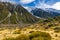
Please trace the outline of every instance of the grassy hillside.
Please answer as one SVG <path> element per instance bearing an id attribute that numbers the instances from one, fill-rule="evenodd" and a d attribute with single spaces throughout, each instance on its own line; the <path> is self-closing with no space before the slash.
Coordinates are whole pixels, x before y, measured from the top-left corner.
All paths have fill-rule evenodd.
<path id="1" fill-rule="evenodd" d="M 26 23 L 24 24 L 28 23 L 31 24 L 29 23 L 34 23 L 38 21 L 39 19 L 34 16 L 31 14 L 25 9 L 20 5 L 18 4 L 13 4 L 5 2 L 0 2 L 0 23 L 3 24 L 18 24 L 22 23 L 20 24 Z"/>
<path id="2" fill-rule="evenodd" d="M 9 27 L 5 28 L 3 27 L 4 28 L 0 28 L 0 32 L 1 36 L 0 34 L 0 40 L 60 40 L 60 20 L 59 19 L 60 17 L 56 17 L 53 19 L 41 20 L 37 23 L 27 26 L 23 27 L 25 28 L 20 28 L 16 26 L 16 28 L 12 27 L 13 28 L 7 28 Z"/>

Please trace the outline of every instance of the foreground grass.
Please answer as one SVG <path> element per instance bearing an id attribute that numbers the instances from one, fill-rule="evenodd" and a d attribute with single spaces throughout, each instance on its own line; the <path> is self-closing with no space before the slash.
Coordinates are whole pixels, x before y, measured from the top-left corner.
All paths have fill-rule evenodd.
<path id="1" fill-rule="evenodd" d="M 27 34 L 27 35 L 24 35 L 24 34 L 20 34 L 18 37 L 15 38 L 14 37 L 5 38 L 3 40 L 51 40 L 51 36 L 48 33 L 41 32 L 39 31 L 39 32 L 36 31 L 36 32 L 32 32 L 32 33 L 30 33 L 30 35 Z M 29 35 L 27 36 L 27 35 Z"/>
<path id="2" fill-rule="evenodd" d="M 26 28 L 22 29 L 15 29 L 11 30 L 9 29 L 5 29 L 0 31 L 1 37 L 0 35 L 0 40 L 51 40 L 51 35 L 50 37 L 49 33 L 38 31 L 34 29 L 31 29 Z"/>

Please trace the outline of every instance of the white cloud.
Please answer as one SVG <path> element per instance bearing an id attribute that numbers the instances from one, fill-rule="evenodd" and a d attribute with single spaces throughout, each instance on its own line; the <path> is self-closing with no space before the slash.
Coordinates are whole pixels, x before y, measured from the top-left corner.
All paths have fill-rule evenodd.
<path id="1" fill-rule="evenodd" d="M 33 8 L 32 7 L 24 6 L 24 8 L 28 10 L 30 12 Z"/>
<path id="2" fill-rule="evenodd" d="M 55 3 L 52 7 L 53 8 L 59 10 L 60 10 L 60 2 Z"/>
<path id="3" fill-rule="evenodd" d="M 20 2 L 24 4 L 28 4 L 35 1 L 36 0 L 20 0 Z"/>
<path id="4" fill-rule="evenodd" d="M 49 8 L 51 6 L 46 4 L 42 3 L 37 5 L 34 7 L 40 8 L 44 8 L 42 9 L 46 8 Z"/>
<path id="5" fill-rule="evenodd" d="M 0 2 L 9 2 L 15 4 L 16 3 L 15 0 L 0 0 Z"/>
<path id="6" fill-rule="evenodd" d="M 0 0 L 0 1 L 5 2 L 9 2 L 11 0 Z"/>
<path id="7" fill-rule="evenodd" d="M 56 2 L 55 4 L 51 5 L 41 2 L 38 3 L 38 5 L 37 3 L 35 7 L 38 8 L 42 8 L 43 9 L 48 8 L 52 8 L 58 10 L 60 10 L 60 2 Z"/>
<path id="8" fill-rule="evenodd" d="M 25 9 L 29 10 L 29 7 L 28 6 L 24 6 Z"/>
<path id="9" fill-rule="evenodd" d="M 51 6 L 43 2 L 40 2 L 34 6 L 37 8 L 42 8 L 40 9 L 50 8 Z"/>

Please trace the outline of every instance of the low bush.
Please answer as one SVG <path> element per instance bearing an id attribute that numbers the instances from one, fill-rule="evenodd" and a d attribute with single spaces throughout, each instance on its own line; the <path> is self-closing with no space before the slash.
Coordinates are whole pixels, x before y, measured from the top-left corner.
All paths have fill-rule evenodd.
<path id="1" fill-rule="evenodd" d="M 34 32 L 29 35 L 30 40 L 51 40 L 51 36 L 47 33 L 38 31 L 36 32 Z"/>
<path id="2" fill-rule="evenodd" d="M 20 32 L 21 34 L 20 29 L 16 30 L 12 33 L 15 34 L 20 34 Z"/>
<path id="3" fill-rule="evenodd" d="M 53 32 L 59 33 L 60 31 L 60 27 L 58 27 L 54 28 L 55 31 Z"/>
<path id="4" fill-rule="evenodd" d="M 2 39 L 4 40 L 29 40 L 29 37 L 25 35 L 19 35 L 18 37 L 14 38 L 12 37 Z"/>

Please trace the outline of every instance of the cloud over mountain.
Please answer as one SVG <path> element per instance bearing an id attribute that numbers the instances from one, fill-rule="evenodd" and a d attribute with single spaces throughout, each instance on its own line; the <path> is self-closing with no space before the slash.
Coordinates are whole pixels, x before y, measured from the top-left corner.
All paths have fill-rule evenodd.
<path id="1" fill-rule="evenodd" d="M 51 5 L 48 4 L 50 3 L 47 4 L 43 2 L 40 2 L 34 6 L 37 8 L 44 8 L 42 9 L 48 8 L 52 8 L 58 10 L 60 10 L 60 2 L 57 2 Z"/>
<path id="2" fill-rule="evenodd" d="M 5 2 L 16 3 L 16 0 L 0 0 L 0 2 Z"/>
<path id="3" fill-rule="evenodd" d="M 60 2 L 56 2 L 52 7 L 53 8 L 59 10 L 60 10 Z"/>
<path id="4" fill-rule="evenodd" d="M 20 2 L 24 4 L 28 4 L 35 1 L 36 0 L 20 0 Z"/>
<path id="5" fill-rule="evenodd" d="M 43 9 L 47 8 L 51 8 L 55 9 L 60 10 L 60 1 L 54 0 L 53 1 L 51 0 L 50 1 L 44 0 L 40 1 L 42 0 L 0 0 L 2 2 L 7 2 L 14 3 L 18 3 L 22 5 L 24 5 L 22 6 L 29 10 L 30 9 L 32 9 L 29 7 L 33 6 L 31 7 L 43 8 Z M 30 5 L 25 6 L 23 6 L 27 4 L 28 4 Z M 31 4 L 33 2 L 35 4 Z M 52 4 L 52 5 L 51 6 L 51 4 Z"/>

